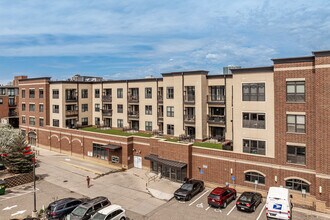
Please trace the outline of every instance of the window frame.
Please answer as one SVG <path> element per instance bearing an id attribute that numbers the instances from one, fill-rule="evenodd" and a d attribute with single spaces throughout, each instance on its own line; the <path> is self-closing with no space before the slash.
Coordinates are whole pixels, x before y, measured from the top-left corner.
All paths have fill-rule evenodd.
<path id="1" fill-rule="evenodd" d="M 174 124 L 167 124 L 166 129 L 167 127 L 167 134 L 170 135 L 174 135 Z"/>
<path id="2" fill-rule="evenodd" d="M 29 89 L 29 96 L 30 100 L 31 98 L 35 98 L 35 89 Z"/>
<path id="3" fill-rule="evenodd" d="M 287 163 L 301 165 L 306 165 L 306 146 L 287 145 Z M 299 155 L 298 149 L 304 149 L 304 153 L 302 157 L 302 155 Z M 294 153 L 289 153 L 289 148 L 294 148 Z M 301 158 L 303 158 L 303 162 L 298 162 L 298 161 L 302 161 L 298 159 Z M 296 159 L 294 159 L 289 159 L 289 157 L 294 158 Z M 295 162 L 294 160 L 295 160 L 297 161 Z"/>
<path id="4" fill-rule="evenodd" d="M 291 114 L 287 114 L 286 120 L 287 132 L 290 133 L 298 133 L 305 134 L 306 132 L 306 115 L 299 115 Z M 304 121 L 304 123 L 298 123 L 298 117 L 302 117 Z M 291 120 L 288 118 L 291 118 L 294 117 L 294 123 L 288 122 Z M 300 127 L 301 125 L 301 128 L 297 128 Z M 291 129 L 294 128 L 293 130 Z"/>
<path id="5" fill-rule="evenodd" d="M 145 131 L 152 131 L 152 121 L 145 121 Z"/>
<path id="6" fill-rule="evenodd" d="M 301 192 L 303 190 L 303 186 L 307 187 L 306 189 L 305 187 L 306 193 L 309 193 L 310 191 L 310 184 L 307 182 L 303 180 L 294 178 L 289 178 L 291 179 L 286 179 L 285 182 L 285 188 L 289 188 L 287 189 Z M 289 184 L 287 183 L 291 183 L 292 185 L 292 187 L 287 185 Z M 300 191 L 299 189 L 300 187 Z"/>
<path id="7" fill-rule="evenodd" d="M 88 89 L 81 89 L 81 98 L 83 99 L 87 99 L 88 97 Z"/>
<path id="8" fill-rule="evenodd" d="M 174 99 L 174 87 L 166 87 L 166 98 L 169 99 Z"/>
<path id="9" fill-rule="evenodd" d="M 247 139 L 243 139 L 243 153 L 246 153 L 256 155 L 266 155 L 266 141 L 260 140 Z M 260 143 L 261 144 L 264 143 L 264 148 L 260 147 Z M 247 146 L 244 144 L 248 142 L 248 146 Z M 255 146 L 252 145 L 255 144 L 255 141 L 257 145 Z M 248 149 L 248 151 L 245 150 Z M 251 149 L 254 148 L 256 149 Z"/>
<path id="10" fill-rule="evenodd" d="M 117 88 L 117 97 L 118 99 L 122 99 L 123 97 L 123 88 Z"/>
<path id="11" fill-rule="evenodd" d="M 265 88 L 266 84 L 264 83 L 242 83 L 242 101 L 265 101 L 266 99 L 266 93 Z M 245 89 L 246 87 L 248 90 L 248 92 L 246 94 Z M 263 88 L 264 91 L 263 92 L 259 91 Z M 255 92 L 251 89 L 256 89 L 256 91 Z"/>
<path id="12" fill-rule="evenodd" d="M 167 106 L 166 109 L 166 113 L 167 117 L 174 117 L 174 106 Z"/>
<path id="13" fill-rule="evenodd" d="M 242 112 L 242 127 L 245 128 L 265 129 L 266 129 L 266 114 L 264 113 L 245 112 L 244 112 Z M 258 116 L 263 116 L 264 118 L 264 120 L 260 120 L 260 117 Z M 256 116 L 254 120 L 253 118 L 254 114 Z M 244 119 L 246 118 L 246 115 L 248 119 Z"/>
<path id="14" fill-rule="evenodd" d="M 145 105 L 145 115 L 152 115 L 152 105 Z"/>
<path id="15" fill-rule="evenodd" d="M 146 87 L 145 90 L 145 99 L 152 99 L 152 87 Z"/>
<path id="16" fill-rule="evenodd" d="M 265 185 L 266 181 L 266 176 L 265 176 L 262 174 L 257 172 L 249 171 L 250 172 L 245 172 L 244 175 L 244 181 L 252 183 L 255 183 L 255 180 L 258 180 L 258 184 L 260 184 Z M 249 177 L 248 179 L 246 178 Z M 263 181 L 260 181 L 261 180 Z"/>
<path id="17" fill-rule="evenodd" d="M 55 99 L 59 99 L 59 89 L 53 89 L 52 92 L 52 98 Z"/>
<path id="18" fill-rule="evenodd" d="M 296 103 L 305 102 L 306 96 L 306 85 L 305 81 L 301 80 L 296 80 L 298 81 L 287 81 L 286 84 L 286 102 L 292 103 Z M 297 88 L 300 86 L 304 86 L 303 87 L 304 92 L 303 93 L 297 92 Z M 289 87 L 291 87 L 291 85 L 294 89 L 294 92 L 289 92 Z"/>

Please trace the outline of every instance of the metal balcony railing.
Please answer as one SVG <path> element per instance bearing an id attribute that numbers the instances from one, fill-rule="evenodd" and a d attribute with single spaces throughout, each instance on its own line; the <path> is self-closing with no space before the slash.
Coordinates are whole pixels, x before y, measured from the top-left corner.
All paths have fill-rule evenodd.
<path id="1" fill-rule="evenodd" d="M 212 95 L 207 95 L 207 99 L 208 103 L 217 104 L 225 104 L 225 96 L 218 95 L 214 95 L 210 94 Z"/>
<path id="2" fill-rule="evenodd" d="M 69 117 L 78 116 L 78 110 L 67 110 L 65 113 L 66 117 Z"/>
<path id="3" fill-rule="evenodd" d="M 187 123 L 195 123 L 195 115 L 189 114 L 185 114 L 184 117 L 184 122 Z"/>
<path id="4" fill-rule="evenodd" d="M 112 109 L 103 109 L 102 111 L 102 115 L 105 116 L 112 116 Z"/>
<path id="5" fill-rule="evenodd" d="M 77 102 L 78 99 L 77 96 L 66 96 L 66 102 Z"/>
<path id="6" fill-rule="evenodd" d="M 208 123 L 217 124 L 225 125 L 225 116 L 223 115 L 208 115 Z"/>
<path id="7" fill-rule="evenodd" d="M 131 118 L 139 118 L 139 112 L 137 111 L 128 111 L 128 117 Z"/>
<path id="8" fill-rule="evenodd" d="M 187 104 L 194 104 L 195 102 L 195 95 L 193 94 L 187 94 L 189 95 L 185 95 L 184 98 L 184 103 Z"/>
<path id="9" fill-rule="evenodd" d="M 102 101 L 105 102 L 112 102 L 112 96 L 110 95 L 103 95 L 102 97 Z"/>
<path id="10" fill-rule="evenodd" d="M 139 101 L 139 96 L 135 95 L 129 95 L 128 98 L 128 102 L 131 103 L 138 103 Z"/>

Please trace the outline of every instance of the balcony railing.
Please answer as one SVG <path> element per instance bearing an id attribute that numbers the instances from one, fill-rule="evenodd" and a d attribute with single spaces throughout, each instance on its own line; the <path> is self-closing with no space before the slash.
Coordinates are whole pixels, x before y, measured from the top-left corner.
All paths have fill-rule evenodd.
<path id="1" fill-rule="evenodd" d="M 65 113 L 66 117 L 69 117 L 78 116 L 78 110 L 67 110 Z"/>
<path id="2" fill-rule="evenodd" d="M 77 98 L 78 100 L 77 96 L 66 96 L 66 102 L 77 102 Z"/>
<path id="3" fill-rule="evenodd" d="M 187 94 L 189 95 L 185 95 L 184 98 L 184 103 L 187 104 L 194 104 L 195 102 L 195 95 L 191 94 Z"/>
<path id="4" fill-rule="evenodd" d="M 103 95 L 102 97 L 102 101 L 105 102 L 112 102 L 112 96 L 110 95 Z"/>
<path id="5" fill-rule="evenodd" d="M 139 118 L 139 112 L 137 111 L 128 111 L 128 117 L 131 118 Z"/>
<path id="6" fill-rule="evenodd" d="M 207 99 L 208 103 L 215 104 L 225 104 L 225 96 L 215 95 L 210 94 L 212 95 L 207 95 Z"/>
<path id="7" fill-rule="evenodd" d="M 159 103 L 163 103 L 163 96 L 162 95 L 158 95 L 158 101 Z"/>
<path id="8" fill-rule="evenodd" d="M 208 115 L 208 123 L 217 124 L 225 125 L 225 116 L 223 115 Z"/>
<path id="9" fill-rule="evenodd" d="M 243 120 L 243 127 L 246 128 L 250 128 L 265 129 L 265 121 L 257 120 Z"/>
<path id="10" fill-rule="evenodd" d="M 103 109 L 102 112 L 103 116 L 112 116 L 112 109 Z"/>
<path id="11" fill-rule="evenodd" d="M 187 114 L 185 114 L 184 117 L 184 122 L 187 123 L 195 123 L 195 115 Z"/>
<path id="12" fill-rule="evenodd" d="M 128 98 L 128 102 L 131 103 L 138 103 L 139 101 L 139 96 L 133 95 L 129 95 Z"/>
<path id="13" fill-rule="evenodd" d="M 8 105 L 10 107 L 16 107 L 17 105 L 17 103 L 13 102 L 9 102 Z"/>
<path id="14" fill-rule="evenodd" d="M 18 116 L 18 113 L 16 112 L 9 112 L 8 115 L 9 117 L 13 117 Z"/>

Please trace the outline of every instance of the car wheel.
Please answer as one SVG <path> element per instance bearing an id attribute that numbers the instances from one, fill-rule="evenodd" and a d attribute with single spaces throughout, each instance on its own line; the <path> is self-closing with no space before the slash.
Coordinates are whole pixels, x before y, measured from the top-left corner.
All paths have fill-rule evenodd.
<path id="1" fill-rule="evenodd" d="M 187 197 L 187 201 L 190 201 L 191 199 L 191 195 L 188 195 Z"/>
<path id="2" fill-rule="evenodd" d="M 227 202 L 224 202 L 223 207 L 224 208 L 228 207 L 227 206 Z"/>
<path id="3" fill-rule="evenodd" d="M 127 220 L 125 219 L 127 218 L 124 217 L 120 218 L 120 220 Z"/>
<path id="4" fill-rule="evenodd" d="M 253 206 L 253 209 L 252 209 L 254 213 L 256 210 L 256 206 Z"/>

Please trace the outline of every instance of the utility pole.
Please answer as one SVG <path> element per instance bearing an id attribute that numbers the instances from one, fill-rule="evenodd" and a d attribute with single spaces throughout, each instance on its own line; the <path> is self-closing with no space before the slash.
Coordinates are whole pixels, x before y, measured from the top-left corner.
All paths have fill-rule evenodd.
<path id="1" fill-rule="evenodd" d="M 32 217 L 34 218 L 38 217 L 38 214 L 36 208 L 36 185 L 35 170 L 36 156 L 36 152 L 34 152 L 33 165 L 33 176 L 34 188 L 33 193 L 34 191 L 34 208 L 32 212 Z"/>

